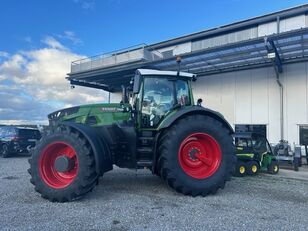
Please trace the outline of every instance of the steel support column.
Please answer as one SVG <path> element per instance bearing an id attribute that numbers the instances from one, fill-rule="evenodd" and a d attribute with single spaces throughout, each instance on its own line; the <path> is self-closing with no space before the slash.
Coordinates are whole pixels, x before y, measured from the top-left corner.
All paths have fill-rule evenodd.
<path id="1" fill-rule="evenodd" d="M 276 77 L 276 81 L 279 87 L 280 93 L 280 140 L 284 140 L 284 87 L 280 79 L 280 75 L 283 71 L 281 58 L 273 40 L 268 40 L 266 36 L 264 39 L 266 50 L 267 48 L 268 54 L 275 54 L 271 57 L 268 57 L 271 59 L 275 73 Z"/>

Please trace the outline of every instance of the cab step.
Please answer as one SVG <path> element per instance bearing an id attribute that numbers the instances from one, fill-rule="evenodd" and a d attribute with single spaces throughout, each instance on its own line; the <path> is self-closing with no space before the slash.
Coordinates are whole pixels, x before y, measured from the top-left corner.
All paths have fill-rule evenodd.
<path id="1" fill-rule="evenodd" d="M 153 152 L 153 148 L 151 147 L 139 147 L 141 148 L 137 148 L 137 152 L 141 154 L 152 154 Z"/>
<path id="2" fill-rule="evenodd" d="M 137 166 L 140 167 L 148 167 L 148 168 L 152 166 L 153 162 L 150 160 L 140 160 L 138 161 L 137 162 Z"/>

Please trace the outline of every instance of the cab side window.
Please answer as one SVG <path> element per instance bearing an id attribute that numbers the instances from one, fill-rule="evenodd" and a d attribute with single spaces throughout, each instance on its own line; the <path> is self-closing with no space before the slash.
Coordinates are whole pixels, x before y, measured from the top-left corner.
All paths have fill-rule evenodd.
<path id="1" fill-rule="evenodd" d="M 187 81 L 181 80 L 177 80 L 176 83 L 176 93 L 178 104 L 185 105 L 189 105 L 190 103 L 189 90 L 188 86 Z"/>

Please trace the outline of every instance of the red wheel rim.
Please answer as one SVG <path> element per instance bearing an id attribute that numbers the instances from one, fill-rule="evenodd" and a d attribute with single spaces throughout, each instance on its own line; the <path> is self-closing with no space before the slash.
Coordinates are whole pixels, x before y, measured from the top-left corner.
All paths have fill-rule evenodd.
<path id="1" fill-rule="evenodd" d="M 66 187 L 72 183 L 77 175 L 78 169 L 78 161 L 76 153 L 72 146 L 64 142 L 55 142 L 50 144 L 44 149 L 39 162 L 39 171 L 42 178 L 45 183 L 51 187 L 57 189 Z M 56 170 L 55 165 L 55 161 L 58 157 L 64 155 L 68 157 L 68 158 L 72 158 L 74 162 L 74 166 L 71 170 L 64 172 L 60 172 Z"/>
<path id="2" fill-rule="evenodd" d="M 181 143 L 178 154 L 179 162 L 181 167 L 186 174 L 194 178 L 199 179 L 203 179 L 207 178 L 211 176 L 216 172 L 220 165 L 222 157 L 220 147 L 216 140 L 211 136 L 205 133 L 193 133 L 185 138 Z"/>

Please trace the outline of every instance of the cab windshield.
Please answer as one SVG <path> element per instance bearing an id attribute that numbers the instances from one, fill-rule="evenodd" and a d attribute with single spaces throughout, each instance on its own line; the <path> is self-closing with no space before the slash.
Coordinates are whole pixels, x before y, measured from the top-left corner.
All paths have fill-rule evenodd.
<path id="1" fill-rule="evenodd" d="M 170 79 L 162 77 L 148 77 L 144 79 L 143 95 L 142 104 L 142 123 L 143 127 L 156 127 L 160 122 L 165 115 L 173 108 L 178 105 L 184 106 L 186 105 L 190 105 L 190 96 L 188 84 L 187 80 L 177 79 Z"/>

